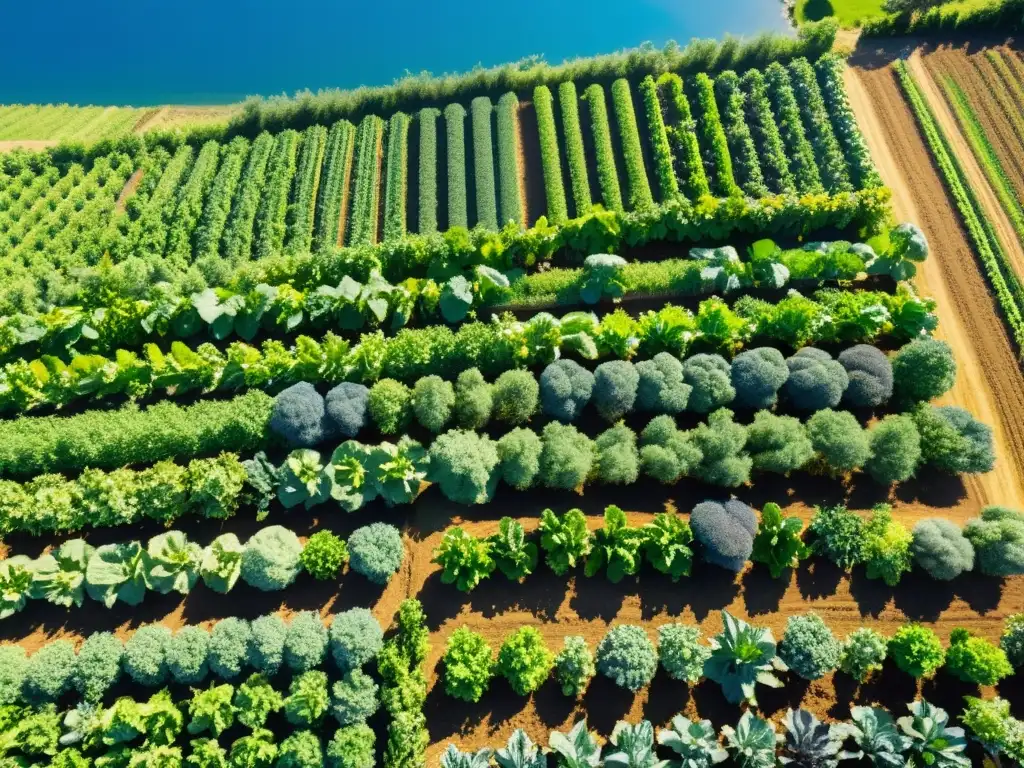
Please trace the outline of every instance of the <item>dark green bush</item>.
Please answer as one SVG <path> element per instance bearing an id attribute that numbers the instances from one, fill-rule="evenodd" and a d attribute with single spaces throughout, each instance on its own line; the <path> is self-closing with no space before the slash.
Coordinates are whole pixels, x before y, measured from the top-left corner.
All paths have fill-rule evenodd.
<path id="1" fill-rule="evenodd" d="M 526 424 L 537 411 L 539 399 L 539 386 L 536 379 L 530 372 L 522 370 L 512 370 L 502 373 L 494 383 L 492 390 L 493 404 L 493 417 L 499 421 L 514 426 Z"/>

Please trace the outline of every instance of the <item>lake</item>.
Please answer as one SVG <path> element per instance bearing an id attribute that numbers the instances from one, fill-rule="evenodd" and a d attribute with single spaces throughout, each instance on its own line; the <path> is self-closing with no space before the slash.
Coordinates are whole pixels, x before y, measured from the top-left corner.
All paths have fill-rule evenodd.
<path id="1" fill-rule="evenodd" d="M 97 0 L 65 3 L 8 3 L 4 10 L 6 33 L 0 52 L 0 103 L 49 102 L 128 105 L 229 103 L 251 94 L 293 94 L 296 90 L 388 84 L 407 71 L 451 72 L 512 61 L 539 53 L 551 62 L 612 51 L 650 41 L 659 47 L 671 38 L 683 43 L 694 37 L 749 36 L 764 30 L 788 31 L 779 0 L 519 0 L 514 3 L 460 0 L 400 0 L 273 2 L 269 0 Z"/>

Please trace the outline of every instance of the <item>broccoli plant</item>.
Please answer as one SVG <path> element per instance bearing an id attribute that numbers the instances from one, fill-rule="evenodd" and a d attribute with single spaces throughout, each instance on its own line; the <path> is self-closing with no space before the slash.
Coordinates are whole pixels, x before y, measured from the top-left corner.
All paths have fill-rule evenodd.
<path id="1" fill-rule="evenodd" d="M 549 735 L 549 749 L 557 755 L 557 761 L 559 768 L 598 768 L 601 764 L 601 748 L 594 736 L 587 730 L 586 719 L 576 723 L 570 731 L 566 734 L 554 731 Z"/>
<path id="2" fill-rule="evenodd" d="M 705 768 L 725 761 L 729 755 L 719 744 L 714 727 L 709 720 L 693 721 L 686 718 L 682 715 L 676 715 L 671 722 L 671 728 L 661 730 L 658 734 L 658 743 L 672 750 L 678 756 L 660 763 L 663 768 Z"/>
<path id="3" fill-rule="evenodd" d="M 500 768 L 547 768 L 547 757 L 522 729 L 517 728 L 509 738 L 505 747 L 496 751 L 493 757 Z"/>
<path id="4" fill-rule="evenodd" d="M 785 718 L 785 738 L 780 762 L 787 765 L 806 766 L 810 768 L 835 768 L 840 761 L 855 756 L 841 750 L 847 734 L 843 726 L 833 726 L 821 722 L 811 713 L 803 709 L 796 710 L 788 709 Z"/>
<path id="5" fill-rule="evenodd" d="M 541 546 L 546 554 L 546 562 L 555 574 L 561 576 L 590 553 L 592 546 L 592 536 L 586 526 L 586 518 L 580 510 L 572 509 L 558 517 L 549 508 L 542 512 L 539 528 L 541 535 Z"/>
<path id="6" fill-rule="evenodd" d="M 748 702 L 751 706 L 757 706 L 755 689 L 758 683 L 775 688 L 782 687 L 783 683 L 774 673 L 788 670 L 786 666 L 776 654 L 777 645 L 769 629 L 754 627 L 734 617 L 723 609 L 723 633 L 709 639 L 712 650 L 711 655 L 705 665 L 705 676 L 721 685 L 725 696 L 732 703 Z"/>
<path id="7" fill-rule="evenodd" d="M 860 752 L 861 756 L 867 758 L 877 768 L 904 768 L 907 764 L 905 756 L 910 747 L 910 739 L 898 730 L 894 720 L 887 710 L 875 707 L 855 706 L 851 710 L 852 724 L 848 725 L 848 729 Z"/>
<path id="8" fill-rule="evenodd" d="M 776 764 L 776 747 L 777 735 L 771 723 L 746 711 L 735 728 L 729 725 L 723 726 L 722 731 L 725 737 L 727 748 L 739 768 L 773 768 Z"/>
<path id="9" fill-rule="evenodd" d="M 591 552 L 587 555 L 585 573 L 589 578 L 606 568 L 609 581 L 617 584 L 625 575 L 636 575 L 641 561 L 640 549 L 644 539 L 642 530 L 628 526 L 625 513 L 618 506 L 610 505 L 604 512 L 604 526 L 595 533 Z"/>
<path id="10" fill-rule="evenodd" d="M 654 729 L 647 719 L 635 724 L 619 721 L 615 726 L 609 740 L 615 751 L 605 754 L 603 763 L 606 768 L 654 768 L 660 764 L 655 750 Z"/>
<path id="11" fill-rule="evenodd" d="M 810 556 L 810 550 L 802 540 L 801 533 L 803 525 L 801 520 L 796 517 L 783 518 L 781 508 L 776 503 L 766 503 L 762 510 L 760 523 L 754 539 L 751 560 L 767 565 L 773 578 L 780 578 L 786 570 L 797 567 L 800 561 Z"/>
<path id="12" fill-rule="evenodd" d="M 432 562 L 442 566 L 442 582 L 446 584 L 455 584 L 460 591 L 468 592 L 475 588 L 483 578 L 488 578 L 496 566 L 490 554 L 490 542 L 486 539 L 479 539 L 467 533 L 461 527 L 457 526 L 447 531 L 436 551 Z"/>
<path id="13" fill-rule="evenodd" d="M 499 570 L 511 581 L 521 581 L 535 570 L 538 559 L 538 547 L 536 543 L 526 540 L 523 526 L 517 521 L 509 517 L 503 517 L 499 524 L 499 531 L 487 538 L 492 559 Z"/>
<path id="14" fill-rule="evenodd" d="M 898 719 L 897 724 L 910 741 L 908 765 L 916 766 L 932 766 L 936 768 L 969 768 L 971 762 L 966 753 L 967 744 L 962 727 L 948 727 L 949 716 L 946 711 L 921 699 L 908 705 L 911 714 Z"/>
<path id="15" fill-rule="evenodd" d="M 671 577 L 672 581 L 676 582 L 683 576 L 688 576 L 691 571 L 693 553 L 690 545 L 693 540 L 693 533 L 687 521 L 677 514 L 669 512 L 657 513 L 651 523 L 646 524 L 641 530 L 643 537 L 643 552 L 648 562 L 658 571 Z"/>

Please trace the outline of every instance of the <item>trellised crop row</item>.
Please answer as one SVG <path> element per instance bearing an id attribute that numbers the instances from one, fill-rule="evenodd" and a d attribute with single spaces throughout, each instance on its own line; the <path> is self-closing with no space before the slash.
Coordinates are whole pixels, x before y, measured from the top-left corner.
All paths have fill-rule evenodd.
<path id="1" fill-rule="evenodd" d="M 817 194 L 825 191 L 815 157 L 814 151 L 807 137 L 788 71 L 778 63 L 774 63 L 765 70 L 765 79 L 776 123 L 785 146 L 794 182 L 800 194 Z"/>
<path id="2" fill-rule="evenodd" d="M 746 97 L 746 119 L 755 143 L 764 177 L 770 189 L 776 193 L 795 193 L 796 189 L 786 153 L 785 147 L 773 114 L 764 77 L 760 71 L 750 70 L 741 77 L 741 86 Z"/>
<path id="3" fill-rule="evenodd" d="M 627 203 L 629 209 L 635 211 L 650 207 L 654 204 L 644 162 L 639 130 L 633 105 L 630 85 L 626 79 L 615 80 L 611 87 L 612 101 L 618 127 L 628 188 Z"/>
<path id="4" fill-rule="evenodd" d="M 291 193 L 291 198 L 286 211 L 286 238 L 284 252 L 288 254 L 307 253 L 312 250 L 312 239 L 315 216 L 316 202 L 320 184 L 322 163 L 327 137 L 327 129 L 322 126 L 312 126 L 304 132 L 298 157 Z"/>
<path id="5" fill-rule="evenodd" d="M 639 84 L 653 155 L 653 160 L 658 181 L 660 200 L 671 199 L 679 195 L 679 189 L 675 174 L 674 161 L 666 130 L 656 83 L 652 77 L 648 76 Z"/>
<path id="6" fill-rule="evenodd" d="M 193 250 L 192 236 L 201 217 L 208 193 L 215 177 L 220 156 L 220 146 L 217 142 L 211 141 L 204 144 L 197 156 L 188 178 L 177 194 L 177 201 L 168 231 L 165 258 L 181 264 L 191 263 Z"/>
<path id="7" fill-rule="evenodd" d="M 220 256 L 220 244 L 243 172 L 243 168 L 250 151 L 250 143 L 246 139 L 238 137 L 225 147 L 195 234 L 195 254 L 197 259 L 212 259 Z"/>
<path id="8" fill-rule="evenodd" d="M 254 234 L 254 225 L 259 206 L 266 184 L 269 160 L 275 146 L 275 138 L 268 133 L 261 133 L 253 142 L 239 185 L 237 196 L 230 213 L 222 242 L 223 253 L 228 258 L 234 260 L 247 260 L 251 253 Z"/>
<path id="9" fill-rule="evenodd" d="M 316 201 L 316 217 L 313 244 L 314 253 L 322 253 L 338 245 L 341 217 L 341 207 L 345 199 L 347 183 L 350 181 L 355 129 L 352 124 L 346 121 L 339 121 L 329 130 L 324 156 L 320 192 Z"/>
<path id="10" fill-rule="evenodd" d="M 275 138 L 274 148 L 270 156 L 266 171 L 266 180 L 254 223 L 254 253 L 259 259 L 282 251 L 286 229 L 286 218 L 289 196 L 296 167 L 297 154 L 301 135 L 295 131 L 286 131 Z"/>
<path id="11" fill-rule="evenodd" d="M 533 92 L 533 104 L 538 127 L 542 167 L 547 205 L 547 219 L 554 225 L 564 224 L 568 218 L 567 204 L 562 176 L 557 132 L 553 108 L 553 97 L 547 86 L 538 86 Z"/>
<path id="12" fill-rule="evenodd" d="M 728 197 L 742 193 L 736 184 L 731 157 L 725 132 L 715 98 L 713 81 L 705 74 L 701 73 L 694 78 L 693 91 L 699 108 L 695 117 L 700 131 L 702 154 L 706 173 L 713 186 L 714 191 L 720 196 Z"/>
<path id="13" fill-rule="evenodd" d="M 684 89 L 682 79 L 676 73 L 665 73 L 659 77 L 657 83 L 666 119 L 666 128 L 670 142 L 674 148 L 677 173 L 689 199 L 696 200 L 711 194 L 708 180 L 701 155 L 696 127 Z"/>
<path id="14" fill-rule="evenodd" d="M 572 189 L 575 216 L 579 216 L 589 211 L 592 204 L 584 149 L 583 136 L 580 121 L 577 89 L 573 82 L 568 81 L 559 85 L 558 98 L 561 114 L 569 173 Z"/>
<path id="15" fill-rule="evenodd" d="M 465 128 L 466 110 L 462 105 L 454 103 L 447 106 L 444 111 L 447 145 L 447 227 L 468 227 L 467 174 L 465 144 Z"/>
<path id="16" fill-rule="evenodd" d="M 729 70 L 715 79 L 715 89 L 727 141 L 733 161 L 733 166 L 737 183 L 746 194 L 755 197 L 761 197 L 768 194 L 757 152 L 745 114 L 745 96 L 741 89 L 738 76 Z"/>
<path id="17" fill-rule="evenodd" d="M 586 89 L 582 98 L 587 105 L 595 150 L 599 185 L 603 205 L 608 210 L 620 213 L 624 211 L 615 158 L 604 90 L 600 84 L 593 84 Z"/>
<path id="18" fill-rule="evenodd" d="M 360 123 L 356 137 L 356 156 L 350 218 L 347 225 L 349 231 L 347 241 L 349 245 L 369 245 L 376 242 L 377 228 L 377 213 L 379 202 L 379 170 L 380 166 L 378 153 L 384 126 L 383 121 L 375 116 L 368 116 Z"/>
<path id="19" fill-rule="evenodd" d="M 845 159 L 835 134 L 813 69 L 806 59 L 798 59 L 790 63 L 789 68 L 793 90 L 803 117 L 807 135 L 814 149 L 823 184 L 828 191 L 833 193 L 853 190 Z"/>
<path id="20" fill-rule="evenodd" d="M 494 162 L 491 123 L 493 111 L 493 105 L 488 97 L 477 97 L 471 102 L 472 122 L 472 137 L 473 141 L 476 212 L 476 224 L 493 231 L 498 229 L 496 188 L 494 174 Z"/>
<path id="21" fill-rule="evenodd" d="M 854 185 L 858 188 L 882 186 L 882 182 L 858 126 L 847 96 L 843 80 L 844 61 L 838 56 L 830 54 L 819 59 L 815 66 L 822 94 L 830 116 L 835 134 L 843 149 Z"/>
<path id="22" fill-rule="evenodd" d="M 437 194 L 437 121 L 441 113 L 435 108 L 425 108 L 418 113 L 417 119 L 419 130 L 419 161 L 418 176 L 419 188 L 418 211 L 418 233 L 422 235 L 431 235 L 437 231 L 437 211 L 438 205 Z"/>
<path id="23" fill-rule="evenodd" d="M 383 236 L 385 240 L 400 238 L 406 234 L 406 211 L 409 117 L 400 112 L 392 116 L 388 124 L 385 190 L 385 206 Z"/>
<path id="24" fill-rule="evenodd" d="M 518 226 L 524 226 L 519 173 L 519 101 L 515 94 L 511 92 L 503 95 L 499 100 L 497 108 L 497 129 L 500 223 L 504 225 L 511 221 Z"/>

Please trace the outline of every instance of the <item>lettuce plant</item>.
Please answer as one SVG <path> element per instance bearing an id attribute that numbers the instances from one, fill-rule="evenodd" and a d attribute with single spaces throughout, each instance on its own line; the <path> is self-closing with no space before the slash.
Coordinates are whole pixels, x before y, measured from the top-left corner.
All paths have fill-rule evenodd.
<path id="1" fill-rule="evenodd" d="M 624 576 L 637 574 L 642 557 L 641 547 L 644 542 L 644 534 L 641 529 L 628 526 L 625 513 L 618 506 L 610 505 L 604 512 L 604 526 L 593 535 L 592 548 L 586 559 L 585 574 L 590 577 L 607 568 L 607 578 L 613 583 L 618 583 Z"/>
<path id="2" fill-rule="evenodd" d="M 802 540 L 801 533 L 803 525 L 801 520 L 796 517 L 783 518 L 781 508 L 776 503 L 766 503 L 762 509 L 761 518 L 757 533 L 754 538 L 751 560 L 766 565 L 772 577 L 778 579 L 788 570 L 797 567 L 800 561 L 810 556 L 810 550 Z"/>
<path id="3" fill-rule="evenodd" d="M 496 670 L 506 678 L 515 692 L 521 696 L 526 696 L 539 688 L 548 678 L 554 663 L 554 656 L 547 647 L 539 631 L 532 627 L 522 627 L 505 639 L 499 651 Z"/>
<path id="4" fill-rule="evenodd" d="M 184 533 L 177 531 L 169 531 L 151 538 L 143 556 L 146 570 L 146 587 L 162 594 L 167 594 L 173 591 L 186 595 L 191 591 L 199 577 L 203 554 L 202 548 L 197 544 L 189 542 Z"/>
<path id="5" fill-rule="evenodd" d="M 436 550 L 432 562 L 442 566 L 441 581 L 446 584 L 454 584 L 460 591 L 469 592 L 493 572 L 495 564 L 490 555 L 490 545 L 488 539 L 479 539 L 467 533 L 460 526 L 448 530 Z"/>
<path id="6" fill-rule="evenodd" d="M 788 670 L 786 666 L 776 654 L 777 645 L 769 629 L 753 627 L 722 610 L 723 632 L 710 639 L 712 653 L 705 665 L 705 676 L 722 686 L 725 697 L 732 703 L 746 702 L 757 707 L 756 685 L 760 684 L 779 689 L 783 684 L 774 673 Z"/>
<path id="7" fill-rule="evenodd" d="M 579 560 L 587 556 L 592 549 L 592 536 L 587 528 L 586 519 L 581 510 L 573 509 L 558 517 L 549 508 L 542 512 L 539 528 L 541 535 L 541 546 L 546 554 L 546 562 L 555 574 L 560 576 L 576 566 Z"/>
<path id="8" fill-rule="evenodd" d="M 523 527 L 519 522 L 509 517 L 503 517 L 500 522 L 498 532 L 487 538 L 490 550 L 490 554 L 499 570 L 511 581 L 521 581 L 535 570 L 538 559 L 538 547 L 535 542 L 527 541 Z"/>
<path id="9" fill-rule="evenodd" d="M 690 545 L 693 540 L 692 530 L 685 519 L 675 513 L 664 512 L 656 514 L 654 520 L 642 527 L 642 550 L 648 562 L 658 571 L 671 577 L 674 583 L 681 577 L 690 575 L 693 554 Z"/>
<path id="10" fill-rule="evenodd" d="M 216 592 L 224 594 L 232 590 L 240 575 L 244 548 L 235 533 L 226 533 L 220 535 L 204 549 L 199 571 L 205 585 Z"/>
<path id="11" fill-rule="evenodd" d="M 0 562 L 0 619 L 8 618 L 23 609 L 31 592 L 33 581 L 33 562 L 29 557 L 22 555 L 16 555 Z"/>
<path id="12" fill-rule="evenodd" d="M 488 747 L 475 752 L 462 752 L 456 748 L 454 744 L 449 744 L 445 752 L 441 754 L 440 763 L 441 768 L 488 768 L 493 751 Z"/>
<path id="13" fill-rule="evenodd" d="M 212 685 L 207 689 L 194 691 L 193 696 L 188 705 L 188 711 L 191 719 L 187 726 L 189 734 L 197 735 L 209 731 L 215 738 L 234 724 L 236 714 L 236 710 L 232 702 L 235 690 L 233 686 L 228 684 Z"/>
<path id="14" fill-rule="evenodd" d="M 102 602 L 109 609 L 119 600 L 131 606 L 138 605 L 143 599 L 146 591 L 144 554 L 139 542 L 104 545 L 98 548 L 89 561 L 86 572 L 86 591 L 92 599 Z"/>
<path id="15" fill-rule="evenodd" d="M 85 576 L 89 560 L 95 549 L 82 539 L 72 539 L 62 543 L 60 547 L 52 552 L 42 555 L 35 561 L 31 594 L 34 599 L 44 599 L 53 604 L 65 607 L 75 606 L 81 607 L 85 594 Z"/>
<path id="16" fill-rule="evenodd" d="M 709 720 L 693 721 L 686 718 L 682 715 L 676 715 L 671 722 L 671 728 L 662 729 L 658 734 L 658 743 L 672 750 L 676 756 L 661 763 L 664 768 L 704 768 L 724 762 L 728 757 L 728 753 L 720 745 L 714 728 Z"/>
<path id="17" fill-rule="evenodd" d="M 492 658 L 492 650 L 481 635 L 463 627 L 458 627 L 449 639 L 444 656 L 444 668 L 445 690 L 451 696 L 469 702 L 477 702 L 487 689 L 494 670 Z"/>

